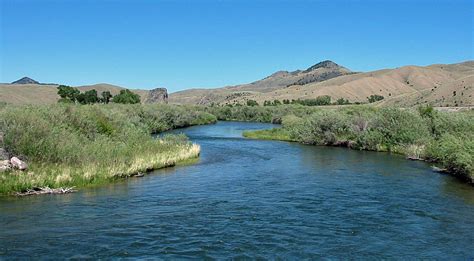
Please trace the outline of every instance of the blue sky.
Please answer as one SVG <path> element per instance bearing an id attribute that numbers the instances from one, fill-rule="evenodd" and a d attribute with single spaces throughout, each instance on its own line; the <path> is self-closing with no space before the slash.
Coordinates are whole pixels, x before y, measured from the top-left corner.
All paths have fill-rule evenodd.
<path id="1" fill-rule="evenodd" d="M 473 1 L 450 0 L 414 1 L 405 0 L 393 1 L 305 1 L 301 0 L 273 1 L 254 0 L 245 1 L 217 0 L 195 1 L 109 0 L 99 1 L 57 0 L 53 1 L 1 0 L 0 82 L 11 82 L 23 76 L 28 76 L 39 81 L 61 83 L 75 86 L 105 82 L 133 88 L 149 89 L 160 86 L 167 87 L 170 92 L 194 87 L 213 87 L 250 82 L 264 77 L 278 70 L 293 70 L 305 68 L 322 60 L 332 60 L 355 71 L 366 71 L 412 64 L 425 65 L 436 63 L 453 63 L 473 59 Z"/>

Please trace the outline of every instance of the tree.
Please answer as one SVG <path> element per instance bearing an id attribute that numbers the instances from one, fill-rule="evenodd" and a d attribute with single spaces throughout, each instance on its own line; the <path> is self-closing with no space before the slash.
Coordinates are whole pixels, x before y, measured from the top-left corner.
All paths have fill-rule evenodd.
<path id="1" fill-rule="evenodd" d="M 61 98 L 60 102 L 75 102 L 77 101 L 77 97 L 80 93 L 81 92 L 77 89 L 69 86 L 64 85 L 60 85 L 56 88 L 58 89 L 58 94 Z"/>
<path id="2" fill-rule="evenodd" d="M 278 100 L 276 99 L 273 101 L 273 105 L 276 106 L 283 104 Z"/>
<path id="3" fill-rule="evenodd" d="M 318 96 L 316 99 L 316 105 L 330 105 L 331 103 L 331 97 L 328 95 L 324 95 L 322 96 Z"/>
<path id="4" fill-rule="evenodd" d="M 367 98 L 369 102 L 370 103 L 371 103 L 385 99 L 384 98 L 384 97 L 380 95 L 371 95 L 371 96 Z"/>
<path id="5" fill-rule="evenodd" d="M 99 99 L 97 95 L 97 91 L 94 89 L 87 91 L 78 95 L 77 96 L 77 101 L 81 104 L 91 104 L 96 103 L 100 100 Z"/>
<path id="6" fill-rule="evenodd" d="M 253 100 L 247 100 L 247 106 L 258 106 L 259 105 L 257 101 Z"/>
<path id="7" fill-rule="evenodd" d="M 129 104 L 133 104 L 140 103 L 140 97 L 139 95 L 134 93 L 127 89 L 123 90 L 121 90 L 119 94 L 113 97 L 112 102 L 116 103 Z"/>
<path id="8" fill-rule="evenodd" d="M 103 91 L 101 95 L 102 97 L 102 101 L 106 104 L 108 104 L 113 96 L 112 95 L 110 92 L 111 91 Z"/>
<path id="9" fill-rule="evenodd" d="M 349 100 L 342 98 L 340 98 L 335 102 L 339 105 L 341 105 L 350 104 Z"/>

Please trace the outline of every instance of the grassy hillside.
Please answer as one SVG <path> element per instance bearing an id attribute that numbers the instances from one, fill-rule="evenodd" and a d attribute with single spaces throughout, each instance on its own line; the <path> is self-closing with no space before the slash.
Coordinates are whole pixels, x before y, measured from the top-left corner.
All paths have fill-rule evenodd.
<path id="1" fill-rule="evenodd" d="M 446 65 L 440 64 L 425 66 L 405 66 L 400 68 L 379 70 L 371 72 L 357 73 L 329 61 L 325 61 L 317 64 L 305 70 L 289 71 L 279 71 L 263 79 L 248 84 L 212 89 L 191 89 L 173 93 L 169 95 L 169 103 L 184 104 L 207 105 L 213 104 L 222 105 L 239 103 L 244 104 L 249 100 L 255 100 L 261 105 L 266 101 L 281 100 L 312 99 L 329 94 L 334 102 L 341 97 L 352 102 L 367 102 L 367 97 L 374 95 L 383 95 L 384 100 L 374 105 L 381 106 L 388 106 L 407 107 L 426 104 L 430 104 L 434 106 L 455 107 L 474 106 L 474 61 Z M 49 104 L 56 103 L 59 97 L 55 94 L 57 85 L 31 84 L 0 84 L 0 102 L 5 102 L 11 104 Z M 110 91 L 115 96 L 123 87 L 102 83 L 100 84 L 76 87 L 82 91 L 95 89 L 100 93 L 104 91 Z M 135 93 L 139 94 L 143 103 L 149 96 L 149 91 L 132 89 Z"/>
<path id="2" fill-rule="evenodd" d="M 209 90 L 188 90 L 170 94 L 170 103 L 209 104 L 213 102 L 219 104 L 230 104 L 239 103 L 243 104 L 248 100 L 255 100 L 260 104 L 267 100 L 302 99 L 309 99 L 325 95 L 331 96 L 333 101 L 339 98 L 347 99 L 351 102 L 367 102 L 367 97 L 374 94 L 385 96 L 383 102 L 379 102 L 379 106 L 397 106 L 404 107 L 430 103 L 436 106 L 474 106 L 474 62 L 470 61 L 462 63 L 446 65 L 433 65 L 424 67 L 418 66 L 405 66 L 400 68 L 380 70 L 371 72 L 344 75 L 325 80 L 301 85 L 297 84 L 288 86 L 275 85 L 273 91 L 262 91 L 259 86 L 247 85 L 244 90 L 240 86 L 234 87 L 228 87 Z"/>
<path id="3" fill-rule="evenodd" d="M 116 95 L 119 94 L 120 90 L 127 89 L 124 87 L 118 86 L 104 83 L 100 83 L 100 84 L 89 85 L 81 86 L 76 87 L 81 91 L 85 91 L 93 89 L 98 90 L 96 91 L 100 94 L 104 91 L 110 91 L 112 95 Z M 148 90 L 133 89 L 129 89 L 140 96 L 142 101 L 146 100 L 146 99 L 148 95 Z"/>
<path id="4" fill-rule="evenodd" d="M 344 75 L 354 74 L 350 70 L 331 61 L 323 61 L 310 67 L 305 70 L 287 71 L 279 71 L 272 74 L 265 78 L 251 83 L 214 89 L 192 89 L 174 93 L 170 97 L 170 103 L 193 104 L 197 104 L 204 105 L 214 103 L 224 104 L 229 101 L 244 99 L 255 94 L 262 93 L 270 93 L 274 91 L 286 88 L 292 85 L 302 85 L 316 82 L 320 82 Z"/>
<path id="5" fill-rule="evenodd" d="M 33 84 L 0 84 L 0 102 L 16 105 L 24 105 L 28 104 L 33 105 L 56 104 L 60 97 L 57 94 L 57 85 Z M 96 84 L 94 85 L 89 85 L 76 87 L 82 92 L 93 89 L 96 89 L 99 95 L 104 91 L 109 91 L 114 95 L 118 94 L 122 90 L 126 88 L 108 84 Z M 148 90 L 131 90 L 141 96 L 141 101 L 145 101 L 148 95 Z"/>
<path id="6" fill-rule="evenodd" d="M 27 84 L 0 84 L 0 102 L 3 102 L 16 105 L 27 104 L 47 104 L 56 103 L 59 98 L 57 92 L 56 85 L 49 85 Z"/>

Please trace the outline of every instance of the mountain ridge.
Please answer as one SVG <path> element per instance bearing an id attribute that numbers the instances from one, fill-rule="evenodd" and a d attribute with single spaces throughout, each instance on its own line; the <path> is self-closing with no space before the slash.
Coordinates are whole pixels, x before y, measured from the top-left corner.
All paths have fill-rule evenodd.
<path id="1" fill-rule="evenodd" d="M 10 84 L 39 84 L 41 83 L 37 81 L 25 76 L 20 79 L 13 82 Z"/>
<path id="2" fill-rule="evenodd" d="M 352 102 L 367 102 L 367 97 L 371 95 L 381 95 L 386 98 L 379 104 L 402 106 L 412 106 L 418 104 L 431 103 L 438 106 L 453 106 L 474 105 L 474 61 L 468 61 L 452 64 L 436 64 L 425 66 L 412 65 L 366 72 L 354 72 L 327 59 L 304 70 L 318 73 L 306 74 L 302 71 L 289 72 L 285 71 L 278 71 L 260 80 L 247 84 L 210 89 L 193 89 L 170 93 L 170 103 L 193 104 L 219 104 L 223 105 L 239 103 L 244 104 L 248 100 L 254 100 L 261 104 L 267 100 L 275 100 L 310 99 L 329 94 L 334 100 L 341 98 L 347 99 Z M 262 82 L 268 85 L 262 88 Z"/>
<path id="3" fill-rule="evenodd" d="M 383 69 L 366 72 L 354 72 L 331 61 L 327 60 L 315 64 L 304 70 L 286 71 L 277 71 L 262 79 L 250 83 L 211 89 L 190 89 L 176 92 L 169 94 L 161 89 L 149 90 L 130 89 L 141 96 L 143 102 L 153 102 L 166 99 L 171 103 L 183 104 L 222 105 L 239 103 L 244 104 L 249 100 L 254 100 L 261 104 L 267 101 L 301 99 L 311 99 L 324 95 L 330 95 L 333 101 L 343 98 L 353 102 L 367 102 L 367 97 L 371 95 L 380 95 L 386 98 L 376 104 L 382 106 L 411 106 L 428 103 L 438 106 L 474 106 L 474 60 L 451 64 L 434 64 L 426 66 L 411 65 L 388 69 Z M 52 84 L 40 83 L 30 78 L 26 77 L 25 81 L 18 80 L 11 84 L 0 84 L 0 102 L 5 102 L 11 104 L 43 104 L 54 103 L 58 101 L 57 88 L 58 84 Z M 90 85 L 78 86 L 78 90 L 85 91 L 95 89 L 100 93 L 107 90 L 116 95 L 125 87 L 104 83 Z M 30 79 L 38 84 L 23 84 L 20 82 L 29 82 Z"/>

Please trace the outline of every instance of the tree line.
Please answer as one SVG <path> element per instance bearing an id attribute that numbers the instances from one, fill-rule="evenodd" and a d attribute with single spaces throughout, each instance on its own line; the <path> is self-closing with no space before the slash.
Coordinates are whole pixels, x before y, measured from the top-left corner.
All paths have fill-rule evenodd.
<path id="1" fill-rule="evenodd" d="M 99 97 L 97 90 L 94 89 L 83 92 L 81 92 L 76 88 L 64 85 L 57 86 L 58 91 L 58 95 L 61 97 L 58 102 L 65 103 L 90 104 L 100 103 L 107 104 L 111 102 L 115 103 L 130 104 L 136 104 L 141 102 L 139 95 L 127 89 L 121 90 L 119 94 L 113 96 L 110 91 L 103 91 Z"/>
<path id="2" fill-rule="evenodd" d="M 284 99 L 281 101 L 277 99 L 273 100 L 274 101 L 268 100 L 264 100 L 263 106 L 278 106 L 284 104 L 297 104 L 307 106 L 316 106 L 335 105 L 364 104 L 361 102 L 357 102 L 351 103 L 348 99 L 340 98 L 333 102 L 331 96 L 327 95 L 323 95 L 312 99 L 294 99 L 290 100 L 288 99 Z M 367 97 L 368 102 L 371 103 L 379 101 L 384 99 L 384 97 L 380 95 L 372 95 L 369 97 Z M 254 100 L 247 100 L 246 103 L 247 106 L 259 106 L 258 102 Z"/>

